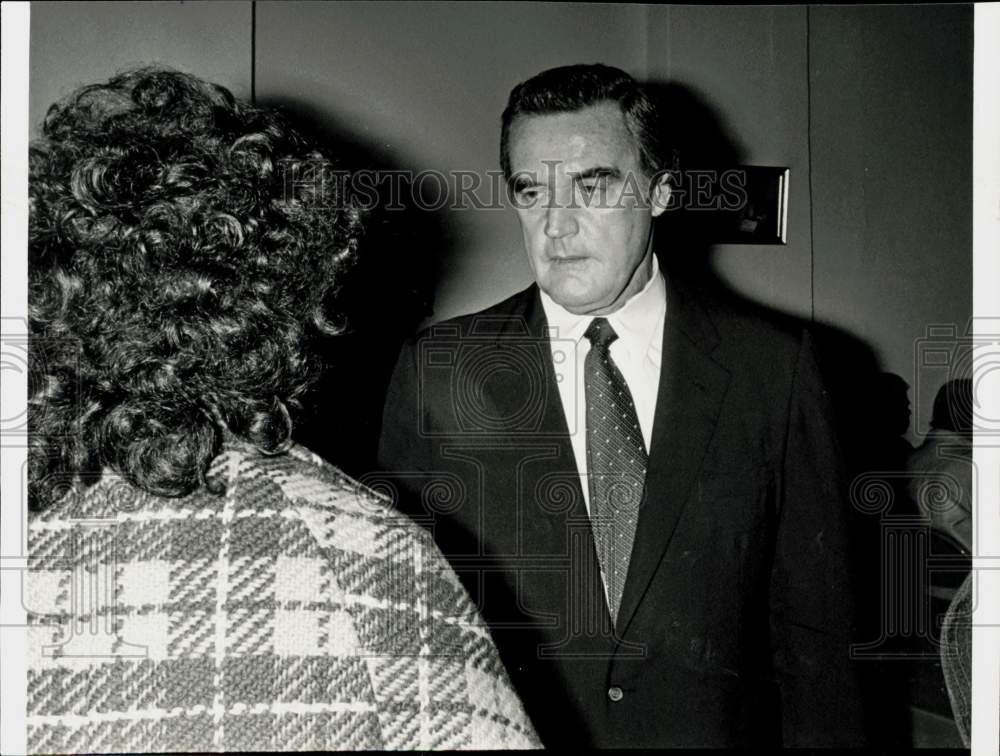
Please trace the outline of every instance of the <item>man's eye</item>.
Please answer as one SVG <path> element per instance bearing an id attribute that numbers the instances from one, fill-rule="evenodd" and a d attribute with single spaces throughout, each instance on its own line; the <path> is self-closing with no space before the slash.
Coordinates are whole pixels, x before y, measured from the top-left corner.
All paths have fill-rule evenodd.
<path id="1" fill-rule="evenodd" d="M 541 192 L 539 188 L 535 187 L 527 187 L 516 191 L 516 200 L 519 207 L 526 208 L 536 207 L 539 203 L 541 198 Z"/>

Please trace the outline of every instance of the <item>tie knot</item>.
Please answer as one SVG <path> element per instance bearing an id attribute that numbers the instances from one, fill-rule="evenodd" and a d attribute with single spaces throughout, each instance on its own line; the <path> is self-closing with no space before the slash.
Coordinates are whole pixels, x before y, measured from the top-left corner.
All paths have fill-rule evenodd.
<path id="1" fill-rule="evenodd" d="M 618 337 L 608 320 L 602 317 L 598 317 L 593 319 L 591 323 L 584 334 L 594 348 L 606 349 Z"/>

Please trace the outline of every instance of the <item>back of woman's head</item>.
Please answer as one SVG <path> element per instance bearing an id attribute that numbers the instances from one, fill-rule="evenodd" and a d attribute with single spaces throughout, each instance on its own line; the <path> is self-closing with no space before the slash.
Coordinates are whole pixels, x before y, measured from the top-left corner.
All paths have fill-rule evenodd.
<path id="1" fill-rule="evenodd" d="M 341 329 L 336 293 L 356 253 L 361 223 L 336 166 L 277 114 L 236 100 L 227 90 L 182 73 L 144 68 L 80 90 L 51 108 L 30 155 L 29 308 L 30 349 L 29 430 L 31 436 L 29 505 L 36 510 L 51 502 L 70 479 L 110 468 L 151 494 L 181 496 L 206 484 L 207 469 L 228 435 L 246 440 L 266 453 L 280 452 L 291 444 L 292 420 L 317 375 L 316 341 Z"/>

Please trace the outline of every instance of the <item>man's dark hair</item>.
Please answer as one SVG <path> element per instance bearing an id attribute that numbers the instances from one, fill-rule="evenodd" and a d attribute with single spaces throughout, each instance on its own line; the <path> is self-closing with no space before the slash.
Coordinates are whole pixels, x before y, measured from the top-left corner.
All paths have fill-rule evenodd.
<path id="1" fill-rule="evenodd" d="M 509 147 L 510 130 L 517 117 L 571 112 L 603 102 L 617 102 L 638 150 L 642 167 L 651 177 L 670 167 L 670 152 L 665 123 L 646 87 L 623 70 L 602 64 L 578 64 L 546 70 L 515 86 L 511 92 L 502 119 L 500 154 L 501 166 L 506 178 L 511 178 Z"/>
<path id="2" fill-rule="evenodd" d="M 972 379 L 951 379 L 941 386 L 936 395 L 933 406 L 932 417 L 930 424 L 933 429 L 944 430 L 962 434 L 971 434 L 973 430 L 973 400 Z"/>
<path id="3" fill-rule="evenodd" d="M 207 470 L 226 438 L 242 439 L 266 453 L 280 452 L 291 444 L 292 421 L 320 372 L 319 339 L 343 329 L 338 291 L 355 258 L 362 227 L 360 214 L 336 181 L 333 159 L 307 140 L 278 113 L 240 101 L 223 88 L 182 73 L 143 68 L 79 90 L 48 111 L 41 138 L 30 149 L 29 290 L 29 506 L 36 510 L 53 501 L 72 478 L 110 468 L 144 491 L 174 497 L 205 486 Z"/>

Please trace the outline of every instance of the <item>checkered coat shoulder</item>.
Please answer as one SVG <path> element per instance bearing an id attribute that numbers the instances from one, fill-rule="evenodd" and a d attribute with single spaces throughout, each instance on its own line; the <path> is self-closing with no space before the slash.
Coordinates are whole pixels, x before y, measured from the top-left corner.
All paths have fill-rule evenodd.
<path id="1" fill-rule="evenodd" d="M 451 568 L 422 529 L 387 506 L 381 498 L 299 446 L 284 455 L 265 457 L 244 446 L 227 446 L 209 470 L 209 488 L 179 499 L 150 496 L 108 471 L 87 487 L 74 482 L 58 504 L 29 518 L 27 739 L 30 752 L 244 751 L 249 750 L 528 748 L 540 745 L 501 663 L 487 629 Z"/>

